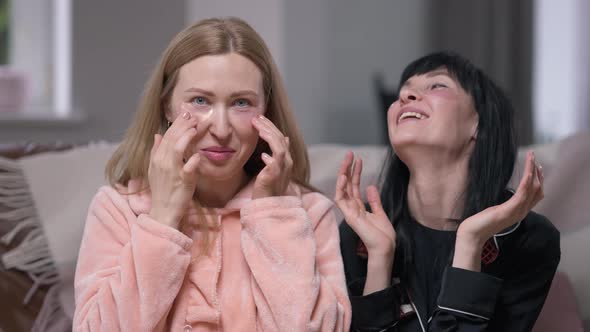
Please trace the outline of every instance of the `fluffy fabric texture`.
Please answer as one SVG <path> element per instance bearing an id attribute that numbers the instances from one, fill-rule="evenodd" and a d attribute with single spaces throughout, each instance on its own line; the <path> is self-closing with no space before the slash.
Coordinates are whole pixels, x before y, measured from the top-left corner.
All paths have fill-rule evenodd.
<path id="1" fill-rule="evenodd" d="M 150 195 L 147 191 L 132 195 L 142 184 L 133 180 L 127 188 L 104 187 L 99 190 L 90 207 L 79 256 L 75 281 L 76 304 L 74 331 L 148 331 L 179 330 L 188 325 L 195 331 L 348 331 L 351 315 L 339 247 L 339 236 L 331 202 L 319 193 L 298 193 L 294 196 L 274 197 L 251 200 L 252 182 L 223 208 L 214 210 L 212 216 L 216 224 L 209 226 L 210 252 L 202 252 L 202 229 L 196 222 L 204 216 L 195 210 L 187 210 L 181 230 L 166 226 L 149 217 Z"/>

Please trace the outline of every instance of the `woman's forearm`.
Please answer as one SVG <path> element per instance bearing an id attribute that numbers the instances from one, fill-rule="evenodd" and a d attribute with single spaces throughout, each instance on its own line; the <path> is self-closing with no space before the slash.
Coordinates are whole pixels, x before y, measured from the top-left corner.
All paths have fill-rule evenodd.
<path id="1" fill-rule="evenodd" d="M 384 289 L 391 285 L 391 278 L 393 263 L 393 254 L 391 255 L 379 256 L 377 257 L 369 255 L 367 266 L 367 275 L 364 288 L 363 295 L 367 295 Z"/>
<path id="2" fill-rule="evenodd" d="M 481 254 L 483 245 L 479 239 L 458 232 L 456 238 L 456 242 L 452 266 L 458 268 L 479 272 L 481 271 Z"/>

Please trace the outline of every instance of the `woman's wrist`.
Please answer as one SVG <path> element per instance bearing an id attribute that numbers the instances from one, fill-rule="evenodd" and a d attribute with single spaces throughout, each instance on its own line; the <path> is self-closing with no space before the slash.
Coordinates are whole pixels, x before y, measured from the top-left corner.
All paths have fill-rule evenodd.
<path id="1" fill-rule="evenodd" d="M 173 213 L 170 213 L 164 209 L 152 208 L 149 214 L 151 218 L 163 224 L 167 225 L 176 229 L 178 229 L 180 222 L 180 218 L 175 216 Z"/>
<path id="2" fill-rule="evenodd" d="M 373 255 L 369 254 L 367 265 L 367 276 L 363 293 L 365 295 L 382 290 L 390 286 L 392 274 L 394 258 L 393 255 Z"/>
<path id="3" fill-rule="evenodd" d="M 377 261 L 392 260 L 395 253 L 396 245 L 395 241 L 378 240 L 379 246 L 367 246 L 367 249 L 369 260 L 373 259 L 373 260 Z"/>
<path id="4" fill-rule="evenodd" d="M 369 254 L 368 257 L 368 261 L 367 265 L 368 269 L 373 268 L 388 267 L 392 267 L 393 265 L 393 253 L 390 255 L 373 255 Z"/>
<path id="5" fill-rule="evenodd" d="M 452 266 L 463 269 L 479 272 L 481 269 L 481 254 L 483 245 L 483 241 L 477 236 L 457 232 L 453 261 Z"/>

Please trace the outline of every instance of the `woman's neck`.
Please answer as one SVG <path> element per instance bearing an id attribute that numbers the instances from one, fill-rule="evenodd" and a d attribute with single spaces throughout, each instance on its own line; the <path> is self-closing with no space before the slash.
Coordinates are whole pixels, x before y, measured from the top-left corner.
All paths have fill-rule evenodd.
<path id="1" fill-rule="evenodd" d="M 195 191 L 195 197 L 199 203 L 201 205 L 205 207 L 218 208 L 224 207 L 240 190 L 248 184 L 250 177 L 244 172 L 242 172 L 239 177 L 233 177 L 226 179 L 200 179 L 197 185 L 197 189 Z"/>
<path id="2" fill-rule="evenodd" d="M 420 163 L 410 169 L 410 176 L 407 195 L 408 203 L 411 215 L 420 223 L 428 227 L 441 230 L 455 230 L 458 225 L 457 221 L 461 218 L 465 199 L 464 194 L 467 183 L 467 173 L 468 161 L 466 160 L 450 163 L 433 163 L 432 160 L 430 162 Z"/>

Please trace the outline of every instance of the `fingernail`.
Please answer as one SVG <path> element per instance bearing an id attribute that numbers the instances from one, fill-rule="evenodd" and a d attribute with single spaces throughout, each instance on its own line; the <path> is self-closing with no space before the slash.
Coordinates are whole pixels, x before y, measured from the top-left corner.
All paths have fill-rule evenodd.
<path id="1" fill-rule="evenodd" d="M 264 119 L 264 115 L 260 114 L 256 117 L 259 119 Z"/>
<path id="2" fill-rule="evenodd" d="M 189 112 L 184 112 L 182 115 L 183 118 L 188 120 L 191 117 Z"/>

